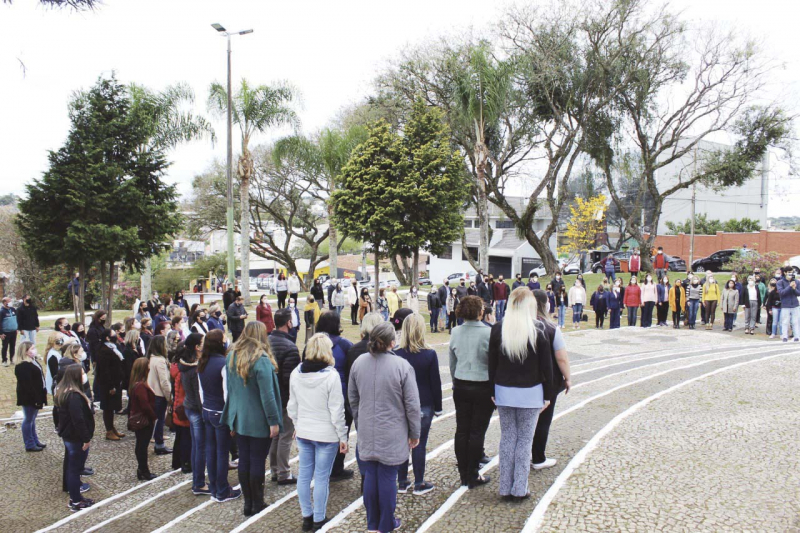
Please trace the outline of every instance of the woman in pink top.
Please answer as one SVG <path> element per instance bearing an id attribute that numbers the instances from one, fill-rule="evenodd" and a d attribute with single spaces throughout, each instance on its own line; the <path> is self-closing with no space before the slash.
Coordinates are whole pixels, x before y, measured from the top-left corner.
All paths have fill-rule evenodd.
<path id="1" fill-rule="evenodd" d="M 656 285 L 651 274 L 647 273 L 644 283 L 641 288 L 642 312 L 641 327 L 648 328 L 652 326 L 653 311 L 658 299 L 658 294 Z"/>

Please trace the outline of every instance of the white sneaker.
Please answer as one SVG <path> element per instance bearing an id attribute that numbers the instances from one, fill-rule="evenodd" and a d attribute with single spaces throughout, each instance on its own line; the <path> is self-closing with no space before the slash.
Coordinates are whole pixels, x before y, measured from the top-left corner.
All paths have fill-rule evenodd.
<path id="1" fill-rule="evenodd" d="M 774 338 L 774 335 L 770 334 L 772 335 L 769 335 L 769 338 L 772 339 Z"/>
<path id="2" fill-rule="evenodd" d="M 557 459 L 553 458 L 547 458 L 544 462 L 540 463 L 532 463 L 533 470 L 539 470 L 554 467 L 557 463 Z"/>

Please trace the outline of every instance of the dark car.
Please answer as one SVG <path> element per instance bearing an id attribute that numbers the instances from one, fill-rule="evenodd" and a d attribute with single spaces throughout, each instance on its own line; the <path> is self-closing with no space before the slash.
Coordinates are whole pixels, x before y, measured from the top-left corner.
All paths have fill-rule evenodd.
<path id="1" fill-rule="evenodd" d="M 707 257 L 695 260 L 692 264 L 692 272 L 704 272 L 709 270 L 715 272 L 723 271 L 723 266 L 739 253 L 739 250 L 733 249 L 716 251 Z"/>
<path id="2" fill-rule="evenodd" d="M 618 252 L 613 252 L 606 257 L 613 256 L 617 261 L 617 265 L 616 263 L 615 269 L 617 273 L 621 272 L 620 262 L 623 260 L 628 261 L 632 255 L 632 251 L 622 251 Z M 591 268 L 592 273 L 600 274 L 604 273 L 604 265 L 603 260 L 595 262 Z"/>
<path id="3" fill-rule="evenodd" d="M 676 256 L 672 256 L 665 254 L 668 264 L 670 272 L 686 272 L 686 261 L 681 258 Z M 655 256 L 651 257 L 651 262 L 655 260 Z"/>

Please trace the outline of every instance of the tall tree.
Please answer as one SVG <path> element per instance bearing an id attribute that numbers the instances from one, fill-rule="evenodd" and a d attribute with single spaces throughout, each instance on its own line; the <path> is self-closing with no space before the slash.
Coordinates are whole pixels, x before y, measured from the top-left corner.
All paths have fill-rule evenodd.
<path id="1" fill-rule="evenodd" d="M 592 139 L 590 153 L 606 175 L 610 194 L 620 212 L 626 219 L 628 231 L 638 241 L 640 250 L 648 250 L 653 246 L 664 201 L 672 194 L 699 182 L 718 188 L 740 185 L 750 178 L 770 146 L 786 147 L 793 130 L 792 119 L 777 104 L 755 107 L 751 104 L 762 95 L 772 64 L 752 41 L 743 41 L 732 32 L 720 32 L 708 27 L 694 30 L 665 8 L 653 12 L 644 0 L 617 2 L 605 21 L 597 21 L 595 30 L 609 34 L 612 38 L 591 44 L 599 66 L 613 77 L 620 69 L 629 74 L 613 87 L 616 126 L 601 139 Z M 637 216 L 641 207 L 630 209 L 621 199 L 611 177 L 615 154 L 614 147 L 620 137 L 629 137 L 639 152 L 642 166 L 639 179 L 654 203 L 651 228 L 643 227 Z M 696 162 L 689 171 L 673 180 L 656 178 L 658 171 L 687 156 Z M 737 140 L 732 147 L 709 147 L 704 141 L 719 133 L 732 134 Z M 643 269 L 650 269 L 649 255 L 642 256 Z"/>
<path id="2" fill-rule="evenodd" d="M 156 149 L 140 149 L 148 138 L 148 131 L 132 112 L 127 88 L 112 77 L 108 79 L 100 79 L 90 90 L 76 94 L 70 105 L 71 128 L 65 146 L 49 155 L 50 167 L 42 177 L 27 186 L 28 197 L 19 203 L 20 213 L 17 223 L 28 249 L 36 260 L 47 266 L 64 262 L 77 267 L 82 279 L 86 279 L 87 268 L 96 261 L 104 261 L 112 265 L 117 261 L 123 261 L 128 268 L 140 270 L 153 249 L 163 248 L 163 241 L 179 228 L 180 218 L 177 208 L 175 187 L 164 185 L 161 178 L 167 164 L 162 152 Z M 81 320 L 83 316 L 84 287 L 80 286 Z M 108 291 L 108 301 L 113 299 L 113 281 Z"/>
<path id="3" fill-rule="evenodd" d="M 141 146 L 141 150 L 154 149 L 168 151 L 182 143 L 208 137 L 214 143 L 215 135 L 212 126 L 204 117 L 195 115 L 186 108 L 194 102 L 194 92 L 188 84 L 178 83 L 167 87 L 159 92 L 137 84 L 128 85 L 131 101 L 131 111 L 145 130 L 149 132 L 147 141 Z M 140 289 L 140 299 L 145 300 L 151 296 L 152 271 L 150 258 L 146 258 L 141 278 Z"/>
<path id="4" fill-rule="evenodd" d="M 368 139 L 354 149 L 350 160 L 341 171 L 341 187 L 334 192 L 331 198 L 335 205 L 334 214 L 335 223 L 347 234 L 371 245 L 371 250 L 375 255 L 375 294 L 377 299 L 379 288 L 379 260 L 384 246 L 396 235 L 403 231 L 405 206 L 398 185 L 401 181 L 403 162 L 401 142 L 398 136 L 392 132 L 385 121 L 380 121 L 368 128 Z"/>
<path id="5" fill-rule="evenodd" d="M 328 199 L 335 190 L 343 167 L 348 160 L 353 149 L 367 138 L 366 127 L 356 125 L 343 129 L 325 128 L 314 140 L 296 135 L 279 140 L 272 151 L 278 165 L 289 156 L 307 168 L 309 179 L 315 182 L 318 191 L 327 191 Z M 326 200 L 328 214 L 329 236 L 329 256 L 330 274 L 333 279 L 338 277 L 338 263 L 339 237 L 333 215 L 334 203 Z"/>
<path id="6" fill-rule="evenodd" d="M 299 119 L 293 106 L 299 97 L 298 92 L 286 83 L 280 83 L 274 86 L 261 85 L 253 87 L 243 78 L 238 92 L 232 96 L 232 121 L 239 125 L 242 139 L 241 150 L 237 166 L 237 172 L 240 182 L 241 219 L 240 223 L 241 253 L 241 275 L 245 305 L 250 305 L 249 280 L 250 228 L 250 183 L 254 170 L 253 158 L 249 148 L 253 135 L 281 125 L 299 126 Z M 215 82 L 211 84 L 208 104 L 211 110 L 220 114 L 226 113 L 228 100 L 227 90 L 222 84 Z"/>

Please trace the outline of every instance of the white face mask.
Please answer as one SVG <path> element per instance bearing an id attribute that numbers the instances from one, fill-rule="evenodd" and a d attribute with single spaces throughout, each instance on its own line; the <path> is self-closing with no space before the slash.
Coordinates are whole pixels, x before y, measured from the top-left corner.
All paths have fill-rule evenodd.
<path id="1" fill-rule="evenodd" d="M 87 356 L 86 352 L 82 350 L 81 349 L 80 356 L 80 361 L 82 362 L 86 360 Z M 85 374 L 84 375 L 85 377 Z"/>
<path id="2" fill-rule="evenodd" d="M 748 280 L 748 285 L 751 286 L 751 287 L 755 285 L 755 281 L 751 280 L 749 282 Z"/>
<path id="3" fill-rule="evenodd" d="M 88 383 L 88 375 L 85 373 L 83 373 L 82 376 L 82 383 L 84 384 Z"/>

